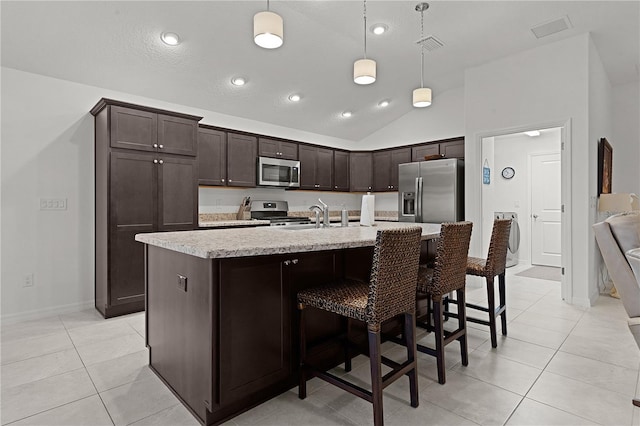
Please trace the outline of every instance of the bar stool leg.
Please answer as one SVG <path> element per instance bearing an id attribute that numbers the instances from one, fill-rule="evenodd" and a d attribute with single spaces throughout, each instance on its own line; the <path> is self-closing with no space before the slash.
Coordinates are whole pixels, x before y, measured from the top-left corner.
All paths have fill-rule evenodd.
<path id="1" fill-rule="evenodd" d="M 346 317 L 343 319 L 346 323 L 346 335 L 344 345 L 345 369 L 346 372 L 350 372 L 352 369 L 351 355 L 350 348 L 350 343 L 351 322 L 350 318 Z"/>
<path id="2" fill-rule="evenodd" d="M 464 308 L 459 309 L 458 318 L 458 328 L 465 330 L 464 334 L 459 338 L 461 354 L 461 361 L 462 365 L 467 366 L 468 364 L 468 348 L 466 328 L 466 312 Z M 459 306 L 465 307 L 465 288 L 456 290 L 456 297 L 460 304 Z"/>
<path id="3" fill-rule="evenodd" d="M 375 426 L 383 426 L 383 398 L 381 362 L 380 341 L 380 327 L 379 326 L 368 326 L 368 331 L 369 353 L 371 374 L 373 413 Z"/>
<path id="4" fill-rule="evenodd" d="M 404 328 L 405 342 L 407 350 L 407 357 L 409 362 L 413 362 L 414 368 L 408 373 L 410 384 L 410 389 L 411 407 L 418 407 L 419 403 L 418 395 L 417 376 L 417 370 L 416 359 L 417 357 L 416 334 L 415 315 L 409 313 L 405 313 L 404 318 Z"/>
<path id="5" fill-rule="evenodd" d="M 306 388 L 306 383 L 307 379 L 306 374 L 306 337 L 304 319 L 304 310 L 305 308 L 303 304 L 299 304 L 298 307 L 299 329 L 299 336 L 300 340 L 299 347 L 300 356 L 299 367 L 299 399 L 305 399 L 307 395 Z"/>
<path id="6" fill-rule="evenodd" d="M 501 319 L 502 333 L 505 337 L 507 334 L 507 327 L 506 304 L 506 272 L 499 275 L 499 289 L 500 307 L 503 308 L 503 312 L 501 314 Z"/>
<path id="7" fill-rule="evenodd" d="M 493 348 L 497 348 L 496 316 L 494 286 L 494 277 L 486 277 L 487 293 L 488 305 L 489 323 L 491 340 L 491 344 Z"/>
<path id="8" fill-rule="evenodd" d="M 433 310 L 435 339 L 437 367 L 438 375 L 438 381 L 440 384 L 444 384 L 446 379 L 445 376 L 444 353 L 444 339 L 443 316 L 443 307 L 442 296 L 433 297 Z"/>

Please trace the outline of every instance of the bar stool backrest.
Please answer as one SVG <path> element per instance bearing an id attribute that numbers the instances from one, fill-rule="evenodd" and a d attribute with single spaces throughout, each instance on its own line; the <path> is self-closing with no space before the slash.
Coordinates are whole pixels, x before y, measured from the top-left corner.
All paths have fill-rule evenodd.
<path id="1" fill-rule="evenodd" d="M 433 279 L 429 285 L 428 293 L 434 296 L 440 296 L 453 291 L 464 287 L 466 278 L 466 271 L 468 251 L 472 229 L 472 222 L 443 223 L 439 240 L 437 246 L 436 256 Z"/>
<path id="2" fill-rule="evenodd" d="M 504 273 L 506 266 L 506 259 L 511 226 L 511 219 L 495 219 L 494 221 L 488 254 L 486 260 L 485 274 L 492 277 Z"/>

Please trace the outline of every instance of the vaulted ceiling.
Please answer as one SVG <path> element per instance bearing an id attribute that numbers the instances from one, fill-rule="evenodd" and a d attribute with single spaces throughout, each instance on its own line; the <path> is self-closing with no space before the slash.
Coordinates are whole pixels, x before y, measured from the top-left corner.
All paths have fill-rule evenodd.
<path id="1" fill-rule="evenodd" d="M 412 110 L 410 92 L 420 84 L 420 49 L 416 43 L 420 35 L 420 14 L 414 10 L 417 1 L 367 1 L 368 28 L 375 23 L 385 23 L 390 29 L 379 37 L 368 30 L 368 56 L 378 61 L 378 80 L 370 86 L 357 86 L 352 79 L 352 62 L 363 55 L 363 3 L 359 1 L 272 1 L 270 7 L 284 18 L 284 46 L 271 51 L 257 47 L 252 40 L 252 15 L 266 9 L 266 1 L 101 1 L 61 2 L 1 1 L 2 66 L 312 132 L 357 141 Z M 425 53 L 425 84 L 433 89 L 435 104 L 441 92 L 464 85 L 464 70 L 510 54 L 590 31 L 612 85 L 637 81 L 640 64 L 640 1 L 432 1 L 425 15 L 425 35 L 435 35 L 445 46 Z M 539 40 L 532 33 L 530 27 L 568 15 L 572 28 Z M 165 31 L 178 32 L 183 43 L 172 47 L 161 42 L 160 34 Z M 244 76 L 248 84 L 237 88 L 230 83 L 232 76 Z M 299 103 L 289 102 L 288 95 L 298 93 L 303 97 Z M 349 120 L 340 115 L 345 109 L 354 112 Z M 385 98 L 391 102 L 385 109 L 377 105 Z"/>

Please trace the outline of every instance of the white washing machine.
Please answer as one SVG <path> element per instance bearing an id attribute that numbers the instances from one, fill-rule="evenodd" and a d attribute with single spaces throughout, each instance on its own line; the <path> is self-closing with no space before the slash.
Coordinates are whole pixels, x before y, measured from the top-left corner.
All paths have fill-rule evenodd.
<path id="1" fill-rule="evenodd" d="M 518 222 L 518 214 L 515 212 L 495 212 L 494 217 L 498 219 L 503 219 L 508 218 L 512 219 L 509 239 L 507 252 L 506 267 L 511 267 L 518 264 L 518 254 L 520 243 L 520 230 Z"/>

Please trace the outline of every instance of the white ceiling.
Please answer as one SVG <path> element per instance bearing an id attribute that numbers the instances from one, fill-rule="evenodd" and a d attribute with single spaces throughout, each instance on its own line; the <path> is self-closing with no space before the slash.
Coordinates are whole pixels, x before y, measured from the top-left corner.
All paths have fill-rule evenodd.
<path id="1" fill-rule="evenodd" d="M 257 47 L 252 41 L 252 16 L 266 7 L 266 2 L 246 1 L 115 1 L 55 2 L 1 1 L 3 66 L 307 131 L 357 141 L 388 124 L 411 110 L 411 91 L 420 85 L 420 52 L 415 42 L 419 37 L 420 14 L 414 10 L 417 1 L 367 1 L 368 25 L 379 22 L 387 24 L 391 30 L 379 37 L 368 31 L 368 56 L 378 61 L 378 80 L 371 86 L 358 86 L 352 82 L 352 63 L 363 55 L 362 1 L 281 1 L 273 0 L 270 9 L 284 17 L 285 41 L 280 49 L 267 50 Z M 444 43 L 444 47 L 425 54 L 425 83 L 434 90 L 434 103 L 438 103 L 438 93 L 464 84 L 464 70 L 510 54 L 591 31 L 612 85 L 637 81 L 640 58 L 640 1 L 601 1 L 431 1 L 425 16 L 425 35 L 432 34 Z M 567 15 L 574 28 L 537 40 L 530 31 L 531 26 Z M 184 41 L 177 47 L 166 46 L 158 38 L 163 31 L 177 32 Z M 242 75 L 249 81 L 243 88 L 230 85 L 231 76 Z M 293 105 L 286 97 L 294 92 L 302 94 L 302 101 Z M 381 99 L 390 99 L 390 106 L 381 110 L 377 105 Z M 354 112 L 350 119 L 341 118 L 340 113 L 346 109 Z"/>

